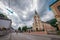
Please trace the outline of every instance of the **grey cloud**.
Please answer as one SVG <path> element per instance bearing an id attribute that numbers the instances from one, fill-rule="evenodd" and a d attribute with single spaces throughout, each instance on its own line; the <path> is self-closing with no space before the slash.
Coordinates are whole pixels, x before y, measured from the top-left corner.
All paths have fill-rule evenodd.
<path id="1" fill-rule="evenodd" d="M 23 11 L 26 11 L 26 8 L 28 8 L 28 10 L 30 10 L 31 3 L 32 5 L 33 3 L 33 1 L 31 0 L 1 0 L 4 4 L 8 6 L 12 9 L 13 9 L 14 12 L 16 12 L 16 14 L 20 17 L 18 18 L 14 16 L 14 18 L 13 18 L 15 23 L 20 24 L 20 23 L 25 24 L 23 23 L 29 24 L 29 22 L 31 22 L 35 13 L 34 14 L 35 10 L 33 11 L 28 11 L 29 12 L 25 15 L 27 16 L 25 20 L 23 17 L 24 13 L 23 15 Z M 45 16 L 48 10 L 49 5 L 48 4 L 49 1 L 47 0 L 38 0 L 38 1 L 37 5 L 38 3 L 37 7 L 38 5 L 37 13 L 39 13 L 40 17 L 44 17 L 44 14 Z M 13 16 L 12 15 L 12 17 L 13 17 Z M 17 19 L 17 20 L 16 21 L 16 19 Z"/>
<path id="2" fill-rule="evenodd" d="M 45 0 L 39 0 L 38 3 L 38 14 L 39 12 L 40 16 L 42 16 L 47 13 L 44 13 L 47 11 L 48 5 L 48 0 L 43 1 Z"/>
<path id="3" fill-rule="evenodd" d="M 31 0 L 10 0 L 10 5 L 9 3 L 10 7 L 12 6 L 22 10 L 24 10 L 28 7 L 30 7 L 31 2 L 30 4 Z"/>

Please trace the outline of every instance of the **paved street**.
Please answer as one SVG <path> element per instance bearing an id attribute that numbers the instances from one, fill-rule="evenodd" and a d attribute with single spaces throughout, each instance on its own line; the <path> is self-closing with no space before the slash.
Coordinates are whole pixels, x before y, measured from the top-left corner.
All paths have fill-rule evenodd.
<path id="1" fill-rule="evenodd" d="M 21 33 L 12 33 L 3 37 L 0 37 L 0 40 L 60 40 L 60 36 L 52 35 L 33 35 Z"/>

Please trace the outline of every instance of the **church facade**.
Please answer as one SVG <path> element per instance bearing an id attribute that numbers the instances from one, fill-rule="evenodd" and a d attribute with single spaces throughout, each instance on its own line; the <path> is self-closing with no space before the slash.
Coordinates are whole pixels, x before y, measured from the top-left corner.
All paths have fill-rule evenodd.
<path id="1" fill-rule="evenodd" d="M 39 16 L 37 12 L 35 10 L 34 21 L 33 26 L 33 30 L 36 31 L 43 30 L 43 27 Z"/>

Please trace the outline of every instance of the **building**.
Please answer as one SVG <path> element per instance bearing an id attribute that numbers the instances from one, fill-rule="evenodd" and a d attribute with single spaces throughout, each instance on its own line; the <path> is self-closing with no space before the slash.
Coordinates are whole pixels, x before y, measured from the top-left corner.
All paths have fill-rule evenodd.
<path id="1" fill-rule="evenodd" d="M 49 24 L 45 22 L 43 22 L 41 21 L 39 16 L 37 12 L 35 11 L 34 19 L 33 28 L 34 31 L 41 31 L 39 32 L 44 31 L 45 32 L 56 31 L 56 29 L 52 26 Z"/>
<path id="2" fill-rule="evenodd" d="M 35 10 L 34 21 L 33 26 L 33 30 L 36 31 L 43 30 L 42 24 L 39 16 L 37 12 Z"/>
<path id="3" fill-rule="evenodd" d="M 58 0 L 49 6 L 51 7 L 51 8 L 55 15 L 55 19 L 56 18 L 58 22 L 57 23 L 60 31 L 60 0 Z"/>
<path id="4" fill-rule="evenodd" d="M 44 31 L 48 32 L 55 31 L 56 31 L 56 29 L 48 23 L 44 22 L 41 23 L 43 23 Z"/>
<path id="5" fill-rule="evenodd" d="M 10 28 L 11 26 L 12 21 L 5 15 L 4 14 L 0 14 L 0 28 Z"/>
<path id="6" fill-rule="evenodd" d="M 41 23 L 43 23 L 44 31 L 46 34 L 56 34 L 56 28 L 55 28 L 48 23 L 44 22 Z"/>
<path id="7" fill-rule="evenodd" d="M 9 33 L 10 33 L 10 32 L 12 21 L 2 14 L 0 14 L 0 37 L 1 35 L 5 35 Z"/>
<path id="8" fill-rule="evenodd" d="M 11 28 L 11 24 L 13 22 L 9 19 L 0 19 L 0 29 L 10 29 Z"/>

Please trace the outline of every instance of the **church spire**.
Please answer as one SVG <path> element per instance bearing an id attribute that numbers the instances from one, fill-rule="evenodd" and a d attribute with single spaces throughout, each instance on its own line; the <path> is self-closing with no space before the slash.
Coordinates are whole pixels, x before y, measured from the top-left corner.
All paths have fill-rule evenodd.
<path id="1" fill-rule="evenodd" d="M 35 9 L 35 14 L 37 14 L 37 11 Z"/>

